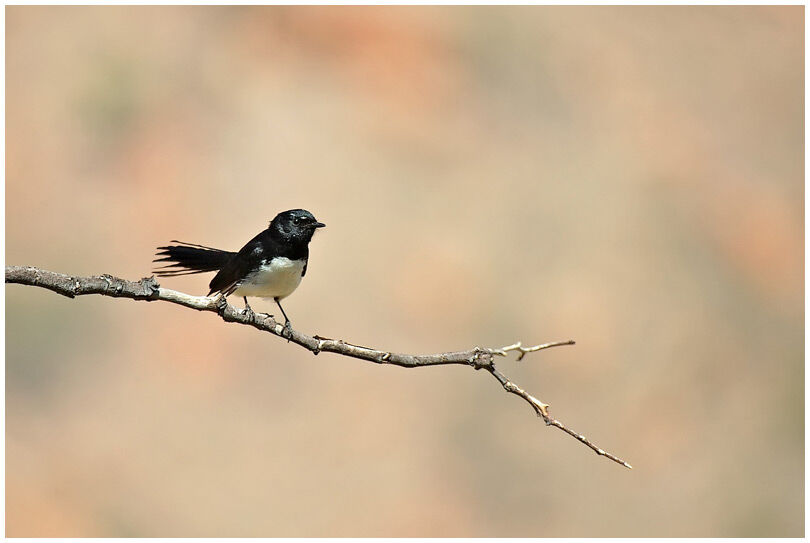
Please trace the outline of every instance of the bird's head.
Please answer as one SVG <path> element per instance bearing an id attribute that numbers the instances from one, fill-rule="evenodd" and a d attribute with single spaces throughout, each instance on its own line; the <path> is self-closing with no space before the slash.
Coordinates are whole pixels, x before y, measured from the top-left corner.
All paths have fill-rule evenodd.
<path id="1" fill-rule="evenodd" d="M 326 225 L 317 221 L 309 211 L 301 209 L 295 209 L 282 212 L 277 215 L 271 222 L 269 228 L 276 233 L 285 239 L 308 242 L 310 241 L 316 229 Z"/>

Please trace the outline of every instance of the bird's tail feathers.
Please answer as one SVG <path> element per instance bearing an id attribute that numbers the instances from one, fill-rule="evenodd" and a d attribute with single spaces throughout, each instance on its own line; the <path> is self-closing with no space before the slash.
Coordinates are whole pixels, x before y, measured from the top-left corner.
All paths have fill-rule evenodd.
<path id="1" fill-rule="evenodd" d="M 156 268 L 153 272 L 159 276 L 176 276 L 216 271 L 222 268 L 225 264 L 235 253 L 201 245 L 172 240 L 171 243 L 177 243 L 181 245 L 170 245 L 158 248 L 157 258 L 152 262 L 169 262 L 169 264 Z"/>

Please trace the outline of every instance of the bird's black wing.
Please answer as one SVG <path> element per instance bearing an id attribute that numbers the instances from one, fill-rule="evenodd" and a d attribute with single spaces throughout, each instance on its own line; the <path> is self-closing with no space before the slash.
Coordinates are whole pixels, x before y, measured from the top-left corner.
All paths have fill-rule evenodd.
<path id="1" fill-rule="evenodd" d="M 228 260 L 209 284 L 210 291 L 209 296 L 217 291 L 227 296 L 237 289 L 242 280 L 258 268 L 265 259 L 270 260 L 273 256 L 268 254 L 266 243 L 266 231 L 257 236 L 249 242 L 232 258 Z"/>

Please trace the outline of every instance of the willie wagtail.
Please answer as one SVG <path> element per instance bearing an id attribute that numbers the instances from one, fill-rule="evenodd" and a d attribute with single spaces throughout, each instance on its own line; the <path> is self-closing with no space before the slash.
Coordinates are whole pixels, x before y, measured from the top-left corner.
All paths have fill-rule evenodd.
<path id="1" fill-rule="evenodd" d="M 225 296 L 232 294 L 244 297 L 247 312 L 252 311 L 247 301 L 247 296 L 273 298 L 284 316 L 286 329 L 290 329 L 290 322 L 279 301 L 288 296 L 297 288 L 306 272 L 309 252 L 308 245 L 316 229 L 325 226 L 308 211 L 301 209 L 280 212 L 271 222 L 268 228 L 257 235 L 236 253 L 199 245 L 172 240 L 179 245 L 160 246 L 154 262 L 171 262 L 154 271 L 159 276 L 173 276 L 218 271 L 210 283 L 208 297 L 217 292 Z"/>

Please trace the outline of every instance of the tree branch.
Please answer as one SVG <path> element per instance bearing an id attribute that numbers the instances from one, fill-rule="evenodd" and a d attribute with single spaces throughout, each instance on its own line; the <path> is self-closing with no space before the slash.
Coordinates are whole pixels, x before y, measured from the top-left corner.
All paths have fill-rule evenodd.
<path id="1" fill-rule="evenodd" d="M 317 335 L 312 336 L 293 330 L 287 330 L 270 315 L 239 310 L 228 304 L 224 296 L 199 297 L 160 287 L 154 277 L 144 278 L 136 282 L 124 280 L 107 274 L 88 277 L 75 277 L 31 267 L 6 266 L 5 282 L 42 287 L 71 298 L 82 295 L 92 294 L 149 301 L 161 300 L 198 310 L 216 312 L 224 321 L 248 325 L 291 341 L 317 355 L 321 352 L 329 352 L 381 364 L 388 364 L 409 368 L 452 364 L 470 366 L 477 370 L 485 370 L 498 380 L 506 391 L 525 400 L 544 421 L 547 425 L 556 427 L 580 441 L 599 455 L 604 456 L 628 468 L 633 468 L 630 464 L 598 447 L 586 437 L 571 430 L 549 415 L 549 406 L 528 393 L 511 381 L 495 367 L 495 356 L 505 356 L 512 351 L 518 351 L 518 361 L 529 353 L 557 346 L 574 344 L 573 340 L 543 344 L 524 348 L 520 342 L 501 348 L 482 348 L 478 347 L 468 350 L 425 355 L 412 355 L 379 350 Z"/>

